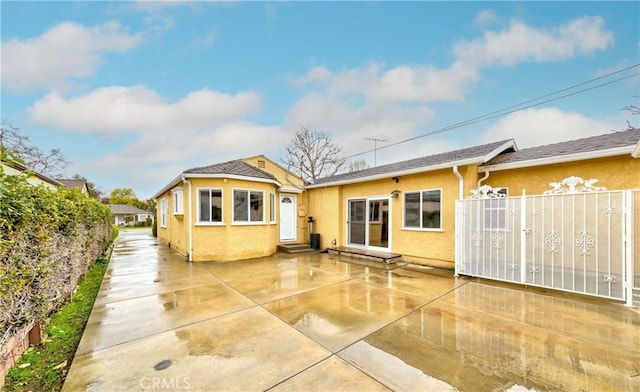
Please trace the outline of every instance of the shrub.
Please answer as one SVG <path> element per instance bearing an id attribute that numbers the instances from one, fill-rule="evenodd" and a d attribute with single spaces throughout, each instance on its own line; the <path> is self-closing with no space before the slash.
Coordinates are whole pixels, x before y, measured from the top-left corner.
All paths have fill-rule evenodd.
<path id="1" fill-rule="evenodd" d="M 0 346 L 16 330 L 35 321 L 46 321 L 50 313 L 70 298 L 79 281 L 113 241 L 112 217 L 110 210 L 96 200 L 82 194 L 77 190 L 63 188 L 52 190 L 41 185 L 35 186 L 28 183 L 26 175 L 7 175 L 0 170 Z"/>

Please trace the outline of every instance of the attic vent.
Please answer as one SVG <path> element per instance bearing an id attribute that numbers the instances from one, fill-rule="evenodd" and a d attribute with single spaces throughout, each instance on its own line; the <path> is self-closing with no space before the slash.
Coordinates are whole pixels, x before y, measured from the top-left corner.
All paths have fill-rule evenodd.
<path id="1" fill-rule="evenodd" d="M 258 167 L 261 168 L 265 168 L 265 161 L 263 160 L 258 160 Z"/>

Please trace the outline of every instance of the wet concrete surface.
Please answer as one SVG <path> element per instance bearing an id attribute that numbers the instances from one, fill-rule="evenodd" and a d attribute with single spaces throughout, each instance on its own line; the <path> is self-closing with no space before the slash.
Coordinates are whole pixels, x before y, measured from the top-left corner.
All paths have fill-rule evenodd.
<path id="1" fill-rule="evenodd" d="M 610 301 L 468 278 L 454 278 L 449 272 L 399 265 L 392 269 L 328 254 L 283 255 L 228 263 L 188 263 L 170 248 L 158 246 L 147 230 L 122 231 L 63 390 L 68 391 L 138 391 L 153 390 L 226 391 L 242 390 L 313 391 L 640 391 L 640 311 Z"/>

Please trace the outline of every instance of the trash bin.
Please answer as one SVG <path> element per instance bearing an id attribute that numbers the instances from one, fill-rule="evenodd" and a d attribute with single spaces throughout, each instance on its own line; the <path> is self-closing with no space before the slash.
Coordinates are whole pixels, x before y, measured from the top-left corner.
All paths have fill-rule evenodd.
<path id="1" fill-rule="evenodd" d="M 318 233 L 311 233 L 310 236 L 310 245 L 312 249 L 319 250 L 320 248 L 320 234 Z"/>

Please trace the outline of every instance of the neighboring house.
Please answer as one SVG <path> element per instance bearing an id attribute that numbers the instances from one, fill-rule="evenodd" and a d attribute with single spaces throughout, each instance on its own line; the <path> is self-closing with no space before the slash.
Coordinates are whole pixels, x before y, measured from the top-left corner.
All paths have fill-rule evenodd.
<path id="1" fill-rule="evenodd" d="M 79 189 L 82 194 L 89 195 L 89 191 L 87 183 L 87 181 L 83 179 L 57 179 L 57 181 L 61 182 L 64 186 L 70 189 Z"/>
<path id="2" fill-rule="evenodd" d="M 276 163 L 261 155 L 254 157 L 185 170 L 157 193 L 154 197 L 157 201 L 158 239 L 185 255 L 192 261 L 215 260 L 234 260 L 264 256 L 274 253 L 278 244 L 290 242 L 307 242 L 306 221 L 306 201 L 303 197 L 303 180 Z"/>
<path id="3" fill-rule="evenodd" d="M 17 162 L 8 160 L 2 160 L 1 165 L 3 169 L 5 174 L 12 175 L 25 174 L 25 173 L 29 174 L 27 181 L 34 185 L 42 185 L 51 189 L 56 189 L 59 187 L 65 186 L 61 182 L 57 180 L 35 171 Z"/>
<path id="4" fill-rule="evenodd" d="M 548 189 L 550 183 L 572 176 L 601 179 L 599 184 L 610 189 L 640 188 L 640 130 L 636 129 L 550 145 L 519 150 L 511 139 L 328 177 L 304 187 L 301 179 L 289 173 L 283 168 L 262 156 L 186 170 L 155 195 L 158 206 L 158 239 L 194 260 L 230 260 L 264 256 L 274 253 L 278 244 L 289 242 L 309 242 L 307 221 L 313 219 L 313 231 L 320 234 L 320 248 L 328 248 L 331 244 L 401 254 L 405 261 L 453 268 L 455 256 L 455 201 L 467 197 L 484 183 L 503 188 L 510 195 L 539 194 Z"/>
<path id="5" fill-rule="evenodd" d="M 111 210 L 114 216 L 114 224 L 118 226 L 126 226 L 133 225 L 137 222 L 145 222 L 149 219 L 153 219 L 153 213 L 138 208 L 123 204 L 109 204 L 108 206 Z"/>

